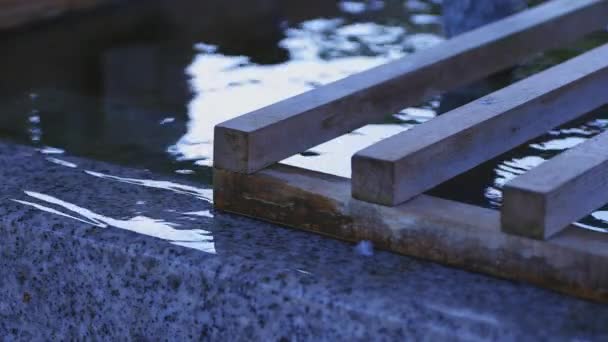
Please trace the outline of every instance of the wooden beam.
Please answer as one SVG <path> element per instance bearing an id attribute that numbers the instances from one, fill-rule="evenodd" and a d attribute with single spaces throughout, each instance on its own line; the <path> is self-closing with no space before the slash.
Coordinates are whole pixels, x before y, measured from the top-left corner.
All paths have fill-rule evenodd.
<path id="1" fill-rule="evenodd" d="M 435 187 L 443 182 L 558 126 L 608 103 L 608 44 L 582 55 L 445 114 L 409 130 L 379 142 L 355 154 L 352 161 L 353 196 L 358 199 L 386 205 L 396 205 Z"/>
<path id="2" fill-rule="evenodd" d="M 541 241 L 504 233 L 500 231 L 499 212 L 424 195 L 397 207 L 388 207 L 352 199 L 350 195 L 350 180 L 284 165 L 278 164 L 251 175 L 218 169 L 214 170 L 215 208 L 354 242 L 368 240 L 373 242 L 374 247 L 500 277 L 525 281 L 573 295 L 608 303 L 608 234 L 571 227 L 549 241 Z"/>
<path id="3" fill-rule="evenodd" d="M 215 127 L 214 162 L 217 167 L 238 172 L 251 173 L 298 153 L 380 119 L 441 92 L 469 83 L 501 70 L 536 52 L 560 46 L 593 31 L 604 28 L 608 22 L 608 0 L 555 0 L 548 3 L 456 37 L 434 47 L 336 82 L 225 122 Z"/>
<path id="4" fill-rule="evenodd" d="M 548 239 L 567 227 L 573 222 L 584 217 L 594 210 L 608 203 L 608 132 L 605 132 L 557 156 L 506 184 L 503 191 L 503 205 L 501 211 L 502 230 L 505 232 L 540 239 Z"/>

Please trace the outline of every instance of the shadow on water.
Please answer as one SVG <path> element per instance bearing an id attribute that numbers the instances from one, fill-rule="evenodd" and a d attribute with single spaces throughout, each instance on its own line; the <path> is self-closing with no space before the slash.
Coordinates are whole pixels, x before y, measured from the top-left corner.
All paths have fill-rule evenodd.
<path id="1" fill-rule="evenodd" d="M 169 158 L 165 150 L 187 132 L 188 105 L 194 96 L 186 70 L 195 56 L 194 44 L 203 41 L 218 45 L 230 53 L 250 55 L 249 50 L 257 51 L 253 59 L 261 63 L 283 62 L 287 57 L 285 51 L 276 46 L 282 35 L 280 8 L 272 1 L 245 2 L 250 8 L 234 11 L 236 1 L 150 1 L 106 9 L 80 19 L 76 18 L 16 34 L 7 34 L 1 39 L 2 50 L 12 52 L 0 55 L 0 67 L 3 77 L 0 83 L 1 129 L 3 134 L 23 142 L 61 147 L 74 154 L 165 170 L 175 169 L 175 161 Z"/>
<path id="2" fill-rule="evenodd" d="M 0 49 L 11 52 L 0 54 L 0 136 L 44 148 L 59 148 L 72 154 L 189 177 L 210 185 L 214 124 L 441 42 L 438 1 L 389 0 L 351 1 L 301 0 L 173 0 L 152 0 L 118 5 L 80 16 L 31 28 L 25 31 L 0 34 Z M 445 111 L 503 86 L 513 78 L 520 78 L 608 40 L 607 34 L 600 34 L 578 47 L 533 59 L 522 67 L 494 77 L 491 84 L 434 99 L 414 108 L 407 108 L 398 113 L 388 113 L 385 119 L 288 159 L 284 163 L 350 177 L 350 156 L 361 148 L 426 121 Z M 608 110 L 604 109 L 554 131 L 516 150 L 499 157 L 433 190 L 439 196 L 493 208 L 500 206 L 500 190 L 504 182 L 563 150 L 605 129 Z M 607 227 L 603 210 L 583 222 L 593 227 Z"/>
<path id="3" fill-rule="evenodd" d="M 352 2 L 284 0 L 229 1 L 157 0 L 119 6 L 16 33 L 12 32 L 0 36 L 0 49 L 12 52 L 0 55 L 0 111 L 0 132 L 3 136 L 34 145 L 59 147 L 74 154 L 167 172 L 195 173 L 208 181 L 212 154 L 212 127 L 219 122 L 345 76 L 385 62 L 438 39 L 437 35 L 415 35 L 411 33 L 437 31 L 437 18 L 429 14 L 437 7 L 421 2 L 411 15 L 400 1 L 356 3 Z"/>

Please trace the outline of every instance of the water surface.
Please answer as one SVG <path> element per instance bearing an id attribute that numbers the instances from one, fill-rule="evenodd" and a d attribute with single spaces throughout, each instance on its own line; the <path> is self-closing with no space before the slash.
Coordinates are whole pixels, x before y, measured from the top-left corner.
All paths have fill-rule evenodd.
<path id="1" fill-rule="evenodd" d="M 442 42 L 438 1 L 373 0 L 369 1 L 283 0 L 229 1 L 157 0 L 109 8 L 86 16 L 43 25 L 23 32 L 0 35 L 0 70 L 3 76 L 0 82 L 0 136 L 36 146 L 46 153 L 69 153 L 162 172 L 169 172 L 210 184 L 213 147 L 213 128 L 217 123 Z M 550 132 L 530 143 L 489 162 L 433 191 L 440 196 L 492 208 L 500 207 L 502 184 L 555 155 L 603 131 L 608 125 L 608 110 L 600 110 L 582 119 Z M 443 96 L 396 113 L 387 113 L 384 119 L 288 159 L 283 162 L 346 177 L 350 176 L 350 158 L 353 153 L 375 142 L 424 122 L 464 100 L 462 96 Z M 600 34 L 572 48 L 533 59 L 514 72 L 516 78 L 547 67 L 608 39 Z M 593 229 L 608 228 L 608 209 L 598 211 L 581 223 Z M 504 85 L 500 84 L 474 90 L 473 98 Z"/>

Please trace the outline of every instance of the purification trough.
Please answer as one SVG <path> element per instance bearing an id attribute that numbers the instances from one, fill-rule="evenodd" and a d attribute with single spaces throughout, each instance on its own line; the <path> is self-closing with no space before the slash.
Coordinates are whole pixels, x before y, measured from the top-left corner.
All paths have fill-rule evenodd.
<path id="1" fill-rule="evenodd" d="M 215 127 L 214 195 L 216 208 L 349 241 L 371 240 L 378 248 L 496 276 L 524 281 L 584 298 L 608 302 L 608 234 L 575 228 L 570 224 L 608 202 L 608 134 L 604 133 L 553 159 L 507 184 L 504 191 L 504 203 L 500 212 L 431 196 L 424 193 L 437 185 L 550 130 L 608 103 L 608 46 L 603 46 L 463 106 L 408 131 L 386 139 L 352 156 L 352 180 L 281 164 L 281 160 L 349 132 L 408 106 L 415 105 L 430 97 L 480 79 L 517 63 L 525 57 L 572 42 L 591 32 L 605 28 L 608 23 L 608 0 L 554 0 L 545 4 L 451 39 L 437 46 L 222 123 Z"/>
<path id="2" fill-rule="evenodd" d="M 55 149 L 21 146 L 3 139 L 0 143 L 0 172 L 3 182 L 0 210 L 0 336 L 6 340 L 256 340 L 267 341 L 292 340 L 607 340 L 608 306 L 563 296 L 549 291 L 384 252 L 361 255 L 348 244 L 212 210 L 208 186 L 181 175 L 130 168 L 60 153 Z M 500 212 L 429 196 L 425 189 L 606 101 L 605 47 L 440 117 L 355 156 L 353 180 L 280 164 L 282 159 L 438 93 L 478 79 L 513 64 L 525 56 L 575 40 L 606 25 L 607 1 L 559 0 L 449 41 L 440 46 L 220 125 L 216 134 L 215 207 L 349 241 L 371 240 L 378 247 L 484 273 L 531 282 L 586 298 L 607 301 L 606 235 L 565 226 L 602 201 L 604 159 L 600 137 L 526 174 L 506 189 L 505 232 L 501 231 Z M 182 36 L 158 29 L 192 14 L 200 24 L 203 12 L 223 30 L 226 16 L 212 11 L 216 8 L 233 9 L 241 18 L 256 17 L 251 8 L 270 13 L 274 3 L 313 5 L 299 1 L 188 1 L 180 7 L 176 1 L 132 1 L 0 0 L 0 13 L 20 14 L 0 16 L 0 29 L 8 28 L 5 65 L 6 106 L 37 84 L 57 84 L 58 89 L 70 88 L 76 97 L 89 85 L 104 93 L 103 76 L 117 73 L 102 57 L 129 57 L 128 51 L 142 51 L 139 32 L 160 34 L 163 39 Z M 81 133 L 79 123 L 97 119 L 96 112 L 61 106 L 48 122 L 63 124 L 61 118 L 79 118 L 56 134 Z M 126 3 L 53 26 L 38 21 L 97 4 Z M 148 63 L 137 54 L 120 64 L 134 69 L 118 78 L 148 84 L 135 76 L 138 70 L 164 70 L 173 63 Z M 132 131 L 160 121 L 145 107 Z M 12 29 L 33 24 L 33 33 L 13 38 Z M 408 174 L 413 182 L 399 183 L 403 178 L 383 176 L 382 168 L 394 169 L 394 176 Z M 529 208 L 546 203 L 548 221 L 534 223 L 543 212 Z M 121 82 L 115 82 L 112 94 L 127 93 Z M 38 100 L 63 97 L 43 90 Z M 593 177 L 593 196 L 581 197 Z M 260 21 L 241 22 L 235 33 Z M 111 133 L 114 138 L 132 127 L 125 126 Z M 3 108 L 4 122 L 16 117 Z M 163 81 L 163 90 L 179 84 Z M 267 33 L 257 24 L 255 36 Z M 536 230 L 523 229 L 529 219 Z M 183 76 L 183 63 L 173 71 Z M 247 3 L 246 11 L 232 4 Z"/>

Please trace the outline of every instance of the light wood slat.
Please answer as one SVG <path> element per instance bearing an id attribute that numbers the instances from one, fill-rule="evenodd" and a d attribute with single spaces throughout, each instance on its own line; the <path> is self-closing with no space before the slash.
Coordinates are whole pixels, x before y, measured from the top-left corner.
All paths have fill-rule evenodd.
<path id="1" fill-rule="evenodd" d="M 377 120 L 438 93 L 476 80 L 514 64 L 524 57 L 543 50 L 560 46 L 595 30 L 604 28 L 608 21 L 608 0 L 556 0 L 462 35 L 439 45 L 385 65 L 357 74 L 331 84 L 225 122 L 215 127 L 214 165 L 224 169 L 247 173 L 252 173 L 264 167 Z"/>
<path id="2" fill-rule="evenodd" d="M 501 211 L 502 230 L 506 232 L 538 239 L 547 239 L 566 228 L 573 222 L 582 218 L 608 202 L 608 132 L 605 132 L 557 156 L 511 181 L 505 185 L 503 192 L 503 205 Z"/>
<path id="3" fill-rule="evenodd" d="M 477 100 L 418 126 L 377 143 L 355 154 L 352 161 L 353 197 L 385 205 L 396 205 L 435 187 L 443 182 L 558 126 L 608 103 L 608 45 L 604 45 L 571 60 Z"/>

